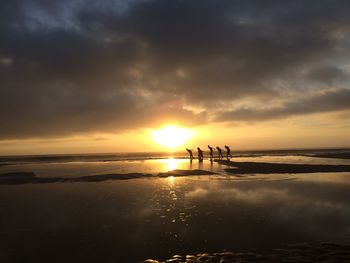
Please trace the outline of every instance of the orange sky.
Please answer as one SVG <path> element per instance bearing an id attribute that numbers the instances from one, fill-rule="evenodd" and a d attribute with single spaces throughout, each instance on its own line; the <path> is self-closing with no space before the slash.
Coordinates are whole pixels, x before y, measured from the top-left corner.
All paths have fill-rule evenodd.
<path id="1" fill-rule="evenodd" d="M 205 125 L 189 128 L 193 133 L 193 137 L 183 144 L 174 148 L 168 148 L 157 143 L 152 135 L 152 129 L 141 129 L 118 134 L 109 134 L 109 133 L 80 136 L 78 135 L 69 137 L 45 139 L 9 140 L 0 143 L 0 155 L 15 154 L 41 154 L 70 153 L 96 153 L 121 152 L 173 151 L 184 150 L 185 147 L 194 148 L 198 146 L 205 148 L 207 144 L 215 145 L 222 145 L 227 144 L 231 146 L 233 150 L 275 149 L 296 148 L 348 147 L 350 147 L 350 125 L 346 125 L 341 121 L 334 120 L 333 117 L 324 114 L 291 119 L 255 124 L 243 124 L 235 126 L 225 124 L 217 125 Z"/>

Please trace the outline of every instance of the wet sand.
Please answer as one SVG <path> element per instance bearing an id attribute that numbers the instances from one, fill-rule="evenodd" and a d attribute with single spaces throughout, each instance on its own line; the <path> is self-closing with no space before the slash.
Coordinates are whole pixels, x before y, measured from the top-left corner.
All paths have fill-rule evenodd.
<path id="1" fill-rule="evenodd" d="M 58 177 L 39 177 L 33 172 L 16 172 L 0 174 L 0 185 L 6 185 L 27 184 L 31 183 L 35 184 L 52 183 L 64 183 L 87 182 L 99 182 L 111 180 L 124 180 L 148 177 L 165 177 L 172 176 L 176 177 L 187 176 L 216 175 L 216 172 L 198 169 L 184 170 L 186 169 L 175 169 L 168 171 L 155 174 L 145 173 L 127 173 L 97 174 L 70 178 L 66 176 Z M 325 173 L 336 172 L 350 172 L 350 165 L 340 165 L 300 164 L 278 163 L 250 162 L 239 162 L 224 160 L 214 160 L 218 163 L 233 168 L 225 168 L 224 170 L 228 173 L 234 176 L 264 174 L 287 174 L 310 173 L 317 173 L 321 172 Z"/>
<path id="2" fill-rule="evenodd" d="M 295 253 L 306 250 L 287 245 L 304 242 L 315 247 L 306 251 L 311 255 L 316 254 L 326 261 L 339 261 L 346 256 L 343 248 L 350 243 L 350 172 L 324 172 L 298 173 L 275 173 L 273 167 L 266 173 L 227 174 L 225 169 L 237 169 L 226 164 L 205 162 L 201 163 L 184 160 L 171 159 L 145 161 L 54 164 L 33 164 L 3 166 L 0 173 L 0 262 L 122 262 L 131 263 L 149 259 L 180 261 L 172 255 L 181 255 L 182 263 L 189 254 L 189 260 L 219 260 L 229 262 L 228 251 L 232 251 L 235 255 L 230 262 L 268 259 L 273 262 L 293 262 L 300 261 L 301 255 Z M 294 169 L 287 162 L 297 162 L 296 158 L 285 158 L 269 164 L 275 167 L 282 163 L 283 168 Z M 347 163 L 334 161 L 322 171 L 326 171 Z M 328 247 L 318 247 L 314 244 L 314 240 L 322 240 L 322 244 L 333 243 Z M 269 161 L 250 161 L 255 169 Z M 314 168 L 329 161 L 323 158 L 322 163 L 310 162 Z M 303 165 L 311 158 L 302 158 Z M 247 162 L 241 158 L 242 168 Z M 306 262 L 315 261 L 304 258 Z M 225 250 L 227 254 L 218 254 Z"/>
<path id="3" fill-rule="evenodd" d="M 161 177 L 175 176 L 176 177 L 187 176 L 191 176 L 208 175 L 215 175 L 216 173 L 209 171 L 197 169 L 191 170 L 186 170 L 177 169 L 163 173 L 159 173 L 158 176 Z"/>
<path id="4" fill-rule="evenodd" d="M 73 178 L 59 177 L 38 177 L 32 172 L 17 172 L 0 174 L 0 185 L 10 185 L 33 184 L 58 183 L 65 183 L 88 182 L 100 182 L 112 180 L 125 180 L 141 178 L 154 177 L 167 177 L 171 176 L 174 177 L 189 176 L 212 175 L 216 174 L 216 173 L 208 171 L 196 169 L 194 170 L 186 170 L 176 169 L 171 171 L 160 173 L 156 175 L 144 173 L 138 173 L 116 174 L 102 174 L 85 176 Z"/>
<path id="5" fill-rule="evenodd" d="M 224 160 L 214 160 L 217 162 L 224 165 L 232 167 L 224 170 L 232 174 L 270 174 L 277 173 L 282 174 L 287 173 L 289 174 L 304 173 L 333 172 L 350 172 L 350 165 L 324 165 L 302 164 L 276 163 L 252 162 L 239 162 Z"/>
<path id="6" fill-rule="evenodd" d="M 317 154 L 311 155 L 314 157 L 324 158 L 328 158 L 345 159 L 350 159 L 350 152 L 346 152 L 342 153 L 331 153 Z"/>
<path id="7" fill-rule="evenodd" d="M 226 251 L 214 253 L 199 253 L 195 255 L 175 255 L 165 261 L 160 261 L 153 259 L 148 259 L 141 262 L 145 263 L 161 263 L 165 262 L 184 263 L 201 263 L 205 262 L 210 263 L 233 263 L 238 262 L 242 263 L 257 262 L 286 262 L 290 263 L 303 262 L 350 262 L 350 245 L 342 245 L 334 243 L 327 243 L 316 242 L 312 243 L 308 243 L 292 244 L 282 249 L 274 249 L 272 254 L 260 254 L 253 250 L 246 252 L 236 252 Z"/>

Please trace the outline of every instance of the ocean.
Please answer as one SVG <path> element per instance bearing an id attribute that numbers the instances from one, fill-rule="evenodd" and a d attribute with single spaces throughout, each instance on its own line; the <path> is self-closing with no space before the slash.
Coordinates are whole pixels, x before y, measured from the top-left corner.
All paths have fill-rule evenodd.
<path id="1" fill-rule="evenodd" d="M 186 151 L 179 151 L 177 152 L 140 152 L 100 153 L 78 154 L 61 154 L 39 155 L 22 155 L 0 156 L 0 165 L 9 164 L 29 163 L 70 162 L 97 162 L 120 161 L 162 159 L 170 158 L 181 159 L 185 159 L 189 157 Z M 258 150 L 232 151 L 231 154 L 235 157 L 250 157 L 273 156 L 311 156 L 327 154 L 327 155 L 349 153 L 350 149 L 346 148 L 332 148 L 330 149 L 291 149 L 269 150 Z M 205 153 L 204 155 L 208 158 L 208 152 L 204 149 Z"/>

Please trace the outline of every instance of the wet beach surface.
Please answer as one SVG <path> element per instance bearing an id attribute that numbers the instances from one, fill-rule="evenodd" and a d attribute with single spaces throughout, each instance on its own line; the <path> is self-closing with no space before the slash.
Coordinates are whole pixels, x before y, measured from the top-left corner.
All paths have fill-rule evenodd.
<path id="1" fill-rule="evenodd" d="M 46 168 L 42 169 L 38 164 L 10 165 L 4 169 L 7 173 L 0 173 L 0 185 L 58 183 L 95 182 L 101 182 L 111 180 L 125 180 L 141 178 L 176 176 L 174 177 L 202 175 L 227 175 L 240 177 L 247 176 L 254 176 L 257 174 L 289 174 L 312 173 L 325 172 L 323 173 L 340 172 L 350 172 L 350 164 L 306 164 L 301 160 L 294 164 L 295 160 L 288 160 L 293 163 L 283 163 L 278 158 L 276 163 L 270 162 L 250 162 L 244 161 L 244 157 L 237 160 L 234 161 L 222 159 L 209 160 L 205 163 L 201 162 L 197 163 L 199 169 L 195 169 L 194 163 L 183 159 L 167 159 L 129 162 L 124 161 L 120 162 L 102 163 L 65 163 L 67 164 L 53 163 L 45 164 Z M 83 167 L 86 175 L 81 176 L 82 172 L 76 173 L 76 170 L 84 164 L 91 167 Z M 58 176 L 60 169 L 69 174 Z M 155 169 L 162 170 L 168 170 L 165 172 L 154 173 Z M 105 172 L 126 171 L 128 173 L 107 173 Z M 33 168 L 36 172 L 23 172 L 23 170 L 29 170 Z M 129 171 L 140 171 L 145 170 L 150 173 L 132 172 Z M 139 166 L 132 165 L 129 163 L 138 163 Z M 178 167 L 183 167 L 188 169 L 174 169 Z M 37 177 L 37 173 L 42 175 Z M 61 166 L 68 166 L 64 168 Z M 202 170 L 204 168 L 209 170 Z"/>
<path id="2" fill-rule="evenodd" d="M 278 163 L 256 162 L 237 162 L 226 160 L 218 160 L 219 163 L 230 167 L 225 169 L 225 171 L 231 174 L 236 174 L 240 175 L 245 174 L 270 174 L 274 173 L 285 174 L 306 173 L 329 172 L 350 172 L 350 165 L 343 165 L 313 164 L 300 164 Z"/>
<path id="3" fill-rule="evenodd" d="M 0 262 L 138 262 L 147 259 L 167 260 L 177 254 L 182 256 L 191 255 L 195 256 L 199 253 L 220 253 L 224 250 L 236 253 L 254 253 L 258 255 L 267 255 L 276 254 L 275 248 L 290 250 L 290 244 L 307 243 L 313 242 L 342 244 L 341 247 L 350 244 L 350 172 L 283 174 L 259 174 L 237 177 L 221 171 L 231 167 L 214 163 L 205 162 L 201 167 L 196 163 L 192 163 L 192 169 L 211 171 L 216 175 L 177 176 L 176 172 L 170 173 L 163 177 L 154 176 L 135 178 L 131 180 L 105 180 L 98 182 L 50 183 L 40 184 L 0 185 Z M 59 175 L 64 178 L 76 178 L 96 174 L 106 174 L 107 169 L 111 174 L 119 170 L 109 162 L 100 166 L 96 165 L 82 170 L 83 164 L 64 165 L 60 168 L 53 163 L 52 170 L 38 166 L 39 170 L 24 169 L 23 172 L 33 172 L 42 178 L 53 178 Z M 116 164 L 128 173 L 147 173 L 154 171 L 161 173 L 177 169 L 186 171 L 190 164 L 186 160 L 162 162 L 154 168 L 155 160 L 152 164 L 145 162 L 127 168 L 128 164 Z M 15 168 L 3 166 L 0 173 L 16 172 Z"/>
<path id="4" fill-rule="evenodd" d="M 253 249 L 247 252 L 239 252 L 225 251 L 213 253 L 199 253 L 195 255 L 187 255 L 183 256 L 179 255 L 175 255 L 171 258 L 164 261 L 160 261 L 152 259 L 143 260 L 143 263 L 161 263 L 165 262 L 182 263 L 231 263 L 270 262 L 286 262 L 290 263 L 297 262 L 350 262 L 350 245 L 342 245 L 334 243 L 319 242 L 315 242 L 294 244 L 289 244 L 286 248 L 280 249 L 273 249 L 272 253 L 268 253 L 262 254 L 258 253 Z"/>
<path id="5" fill-rule="evenodd" d="M 112 174 L 100 174 L 85 176 L 68 178 L 66 177 L 38 177 L 32 172 L 15 172 L 0 174 L 0 185 L 8 185 L 31 184 L 60 183 L 92 182 L 100 182 L 112 180 L 127 180 L 140 178 L 163 177 L 167 177 L 171 176 L 173 177 L 190 176 L 211 175 L 215 175 L 216 173 L 208 171 L 195 169 L 196 170 L 181 170 L 177 169 L 175 170 L 166 172 L 157 174 L 157 175 L 141 173 Z"/>

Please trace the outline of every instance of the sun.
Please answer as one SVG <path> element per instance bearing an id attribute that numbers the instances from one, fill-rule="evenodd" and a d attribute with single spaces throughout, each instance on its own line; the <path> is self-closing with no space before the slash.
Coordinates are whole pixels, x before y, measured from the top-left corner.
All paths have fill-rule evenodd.
<path id="1" fill-rule="evenodd" d="M 194 132 L 189 129 L 176 126 L 172 125 L 167 125 L 157 130 L 153 130 L 151 133 L 153 140 L 158 144 L 167 148 L 172 149 L 182 146 L 190 139 L 193 137 L 193 133 Z"/>

